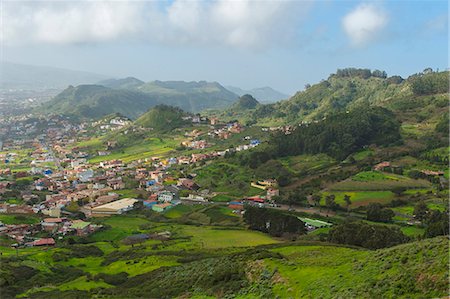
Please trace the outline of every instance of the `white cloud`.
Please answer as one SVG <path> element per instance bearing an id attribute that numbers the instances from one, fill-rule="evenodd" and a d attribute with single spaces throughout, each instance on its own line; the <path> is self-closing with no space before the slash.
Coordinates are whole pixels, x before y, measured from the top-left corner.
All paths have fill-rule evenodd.
<path id="1" fill-rule="evenodd" d="M 377 39 L 388 23 L 388 17 L 386 12 L 381 8 L 372 4 L 361 4 L 345 16 L 342 21 L 342 25 L 345 32 L 349 38 L 353 46 L 360 47 L 364 46 Z"/>
<path id="2" fill-rule="evenodd" d="M 260 1 L 242 0 L 234 1 L 224 0 L 202 1 L 176 0 L 170 3 L 139 1 L 104 1 L 14 2 L 3 2 L 3 16 L 2 41 L 10 45 L 36 43 L 66 44 L 81 43 L 94 43 L 121 40 L 127 38 L 166 44 L 201 44 L 249 48 L 267 47 L 288 38 L 296 30 L 295 26 L 308 10 L 311 3 L 298 1 Z"/>

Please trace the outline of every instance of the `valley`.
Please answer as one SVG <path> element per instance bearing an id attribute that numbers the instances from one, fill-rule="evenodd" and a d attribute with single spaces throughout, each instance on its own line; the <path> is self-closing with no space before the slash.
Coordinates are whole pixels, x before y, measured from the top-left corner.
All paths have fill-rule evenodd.
<path id="1" fill-rule="evenodd" d="M 266 104 L 246 94 L 239 97 L 217 83 L 166 81 L 143 82 L 135 78 L 102 81 L 100 85 L 82 85 L 68 88 L 39 107 L 2 118 L 0 125 L 0 237 L 2 298 L 387 298 L 435 298 L 448 296 L 448 72 L 425 71 L 405 79 L 375 70 L 345 68 L 283 101 Z"/>

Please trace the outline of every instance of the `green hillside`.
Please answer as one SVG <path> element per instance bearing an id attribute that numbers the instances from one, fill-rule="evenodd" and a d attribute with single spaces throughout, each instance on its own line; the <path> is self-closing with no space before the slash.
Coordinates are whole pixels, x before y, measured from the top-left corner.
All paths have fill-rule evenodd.
<path id="1" fill-rule="evenodd" d="M 156 99 L 140 92 L 128 90 L 117 90 L 98 85 L 80 85 L 75 87 L 71 86 L 64 90 L 50 101 L 44 104 L 39 110 L 45 113 L 52 112 L 50 113 L 66 114 L 86 118 L 96 118 L 118 112 L 130 118 L 135 118 L 151 107 L 158 103 Z"/>
<path id="2" fill-rule="evenodd" d="M 75 87 L 70 86 L 41 107 L 36 111 L 43 113 L 53 113 L 69 115 L 85 118 L 97 118 L 109 114 L 117 112 L 134 119 L 138 117 L 150 108 L 158 104 L 164 104 L 179 107 L 185 111 L 196 112 L 210 108 L 224 108 L 229 106 L 239 97 L 222 87 L 220 84 L 202 81 L 198 82 L 168 81 L 167 82 L 157 81 L 145 83 L 135 78 L 130 77 L 123 79 L 110 79 L 99 83 L 106 85 L 80 85 Z"/>
<path id="3" fill-rule="evenodd" d="M 116 79 L 110 79 L 98 82 L 98 84 L 107 87 L 115 89 L 135 89 L 139 87 L 144 84 L 145 84 L 145 82 L 133 77 L 126 77 L 128 78 Z"/>
<path id="4" fill-rule="evenodd" d="M 237 95 L 229 91 L 216 82 L 209 82 L 203 81 L 195 82 L 173 81 L 155 81 L 144 84 L 138 88 L 139 91 L 158 97 L 162 103 L 169 105 L 180 107 L 184 110 L 192 112 L 197 112 L 205 109 L 214 108 L 224 108 L 230 106 L 238 97 Z"/>
<path id="5" fill-rule="evenodd" d="M 232 110 L 236 110 L 238 111 L 243 110 L 252 109 L 256 108 L 259 104 L 259 102 L 252 96 L 248 94 L 244 94 L 246 95 L 241 96 L 237 102 L 235 102 L 231 108 Z"/>
<path id="6" fill-rule="evenodd" d="M 157 105 L 142 115 L 136 120 L 135 124 L 147 128 L 151 128 L 157 131 L 169 131 L 182 126 L 187 123 L 181 118 L 187 115 L 184 111 L 179 108 L 165 105 Z"/>
<path id="7" fill-rule="evenodd" d="M 57 248 L 46 251 L 30 251 L 28 255 L 17 259 L 12 251 L 2 258 L 2 286 L 5 298 L 11 298 L 17 295 L 28 298 L 84 298 L 101 296 L 107 298 L 396 298 L 436 298 L 446 296 L 448 291 L 448 240 L 444 237 L 433 238 L 374 251 L 333 245 L 325 243 L 300 241 L 289 244 L 275 244 L 269 239 L 260 241 L 257 233 L 242 235 L 242 240 L 237 241 L 234 248 L 224 242 L 225 247 L 215 248 L 206 247 L 202 249 L 193 247 L 193 239 L 181 247 L 171 243 L 162 246 L 169 248 L 161 250 L 151 242 L 132 247 L 121 245 L 115 248 L 106 242 L 98 242 L 87 245 L 74 245 L 73 249 Z M 241 234 L 238 230 L 211 230 L 199 227 L 186 233 L 211 238 L 218 234 Z M 114 227 L 120 224 L 130 230 L 143 224 L 145 220 L 124 222 L 125 218 L 109 218 L 105 222 Z M 255 244 L 268 244 L 252 248 L 239 248 L 243 240 L 254 240 Z"/>
<path id="8" fill-rule="evenodd" d="M 338 71 L 319 83 L 309 86 L 303 91 L 298 92 L 288 100 L 266 105 L 262 105 L 248 115 L 247 118 L 257 118 L 259 124 L 281 124 L 298 123 L 302 121 L 308 122 L 321 119 L 333 113 L 351 110 L 358 107 L 379 106 L 392 110 L 399 116 L 402 121 L 416 122 L 430 119 L 435 123 L 437 117 L 446 109 L 448 102 L 447 94 L 449 89 L 448 82 L 449 72 L 433 73 L 421 73 L 411 76 L 405 80 L 398 76 L 386 77 L 383 72 L 360 69 L 345 69 Z"/>

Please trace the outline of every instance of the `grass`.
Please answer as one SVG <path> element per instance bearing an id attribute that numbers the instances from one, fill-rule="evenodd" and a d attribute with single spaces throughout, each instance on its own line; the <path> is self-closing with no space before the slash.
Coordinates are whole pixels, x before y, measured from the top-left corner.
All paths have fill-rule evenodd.
<path id="1" fill-rule="evenodd" d="M 419 179 L 415 180 L 404 176 L 389 173 L 374 171 L 367 171 L 365 172 L 361 172 L 347 180 L 336 183 L 329 187 L 330 190 L 337 191 L 371 191 L 392 190 L 397 187 L 402 187 L 410 189 L 423 189 L 431 187 L 431 183 L 425 180 Z"/>
<path id="2" fill-rule="evenodd" d="M 373 155 L 374 153 L 374 151 L 370 149 L 365 149 L 367 150 L 360 151 L 354 154 L 353 157 L 356 161 L 360 161 L 365 159 Z"/>
<path id="3" fill-rule="evenodd" d="M 104 161 L 119 159 L 127 163 L 136 160 L 142 159 L 149 158 L 153 156 L 163 156 L 169 152 L 173 151 L 175 147 L 179 144 L 180 140 L 173 138 L 160 138 L 149 138 L 139 143 L 129 146 L 113 151 L 110 155 L 102 156 L 97 156 L 90 159 L 89 160 L 90 163 L 98 163 Z"/>
<path id="4" fill-rule="evenodd" d="M 325 199 L 324 197 L 331 194 L 335 195 L 335 202 L 344 207 L 346 204 L 344 200 L 344 195 L 349 195 L 352 203 L 350 207 L 355 208 L 360 206 L 364 206 L 374 202 L 385 204 L 389 202 L 396 197 L 392 192 L 388 191 L 352 191 L 346 192 L 338 191 L 336 192 L 332 191 L 327 192 L 322 192 L 323 197 L 321 201 L 321 205 L 325 205 Z"/>
<path id="5" fill-rule="evenodd" d="M 405 227 L 401 227 L 401 231 L 406 235 L 410 237 L 416 237 L 423 236 L 426 229 L 415 226 L 403 226 Z"/>
<path id="6" fill-rule="evenodd" d="M 229 202 L 237 199 L 239 198 L 234 197 L 224 194 L 219 194 L 215 196 L 210 199 L 215 202 Z"/>
<path id="7" fill-rule="evenodd" d="M 198 244 L 200 248 L 207 248 L 211 249 L 215 248 L 238 247 L 244 247 L 278 243 L 278 241 L 262 233 L 254 231 L 230 229 L 216 229 L 213 227 L 203 227 L 184 226 L 182 230 L 185 235 L 193 236 L 191 240 L 194 244 Z"/>
<path id="8" fill-rule="evenodd" d="M 335 160 L 325 154 L 319 154 L 315 155 L 306 155 L 292 156 L 279 159 L 283 166 L 287 168 L 290 172 L 298 174 L 301 173 L 308 173 L 308 172 L 321 170 L 330 166 L 334 164 Z"/>
<path id="9" fill-rule="evenodd" d="M 5 224 L 35 224 L 40 222 L 40 218 L 33 215 L 24 215 L 0 214 L 0 222 L 2 222 Z"/>
<path id="10" fill-rule="evenodd" d="M 174 219 L 179 218 L 188 213 L 195 211 L 197 208 L 196 206 L 192 205 L 184 205 L 180 204 L 166 211 L 163 215 L 168 218 L 170 219 Z"/>
<path id="11" fill-rule="evenodd" d="M 432 298 L 446 296 L 448 284 L 448 239 L 441 237 L 374 251 L 370 251 L 331 246 L 290 246 L 278 248 L 272 250 L 283 255 L 286 259 L 265 259 L 263 266 L 266 272 L 273 273 L 274 289 L 275 296 L 282 298 Z"/>
<path id="12" fill-rule="evenodd" d="M 125 189 L 121 190 L 116 190 L 113 192 L 119 194 L 120 198 L 138 198 L 140 194 L 136 189 Z"/>
<path id="13" fill-rule="evenodd" d="M 101 224 L 107 225 L 111 227 L 95 233 L 88 238 L 92 241 L 115 241 L 120 240 L 134 233 L 138 233 L 141 231 L 138 226 L 149 223 L 146 219 L 142 218 L 127 216 L 114 216 L 106 218 L 97 220 Z"/>

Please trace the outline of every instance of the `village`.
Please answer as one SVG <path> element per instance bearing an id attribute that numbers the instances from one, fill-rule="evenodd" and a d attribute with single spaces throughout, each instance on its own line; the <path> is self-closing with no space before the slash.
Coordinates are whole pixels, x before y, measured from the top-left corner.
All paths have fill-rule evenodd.
<path id="1" fill-rule="evenodd" d="M 53 245 L 58 240 L 70 235 L 87 236 L 103 227 L 95 224 L 90 219 L 122 214 L 135 209 L 149 209 L 156 213 L 162 213 L 180 204 L 195 205 L 208 205 L 217 193 L 212 190 L 202 188 L 195 181 L 196 173 L 191 173 L 175 178 L 170 171 L 172 166 L 191 165 L 199 162 L 222 157 L 228 153 L 251 149 L 259 145 L 262 141 L 246 136 L 242 139 L 245 143 L 232 148 L 194 153 L 188 155 L 157 157 L 149 157 L 126 163 L 119 159 L 107 160 L 96 163 L 89 163 L 90 154 L 75 146 L 79 140 L 85 139 L 86 134 L 104 134 L 108 132 L 127 128 L 131 125 L 128 119 L 118 116 L 108 120 L 89 123 L 73 124 L 68 120 L 60 117 L 53 117 L 46 121 L 41 120 L 26 124 L 21 119 L 8 127 L 9 138 L 0 143 L 2 147 L 0 175 L 0 213 L 7 215 L 39 215 L 40 222 L 32 224 L 0 224 L 0 235 L 4 235 L 16 241 L 15 246 L 44 246 Z M 276 206 L 272 198 L 280 195 L 276 180 L 268 178 L 264 180 L 252 182 L 251 186 L 261 190 L 262 195 L 245 197 L 225 203 L 221 203 L 237 214 L 243 213 L 245 203 L 258 206 Z M 189 119 L 194 125 L 208 121 L 211 126 L 204 136 L 226 140 L 234 134 L 243 132 L 244 128 L 236 121 L 220 125 L 217 118 L 207 119 L 194 116 Z M 207 149 L 210 145 L 206 140 L 198 138 L 201 134 L 199 130 L 195 129 L 184 134 L 190 139 L 180 144 L 188 149 Z M 105 146 L 105 150 L 97 151 L 97 156 L 105 156 L 111 153 L 108 149 L 115 147 L 114 142 L 108 142 Z M 21 185 L 21 192 L 14 191 L 17 185 Z"/>

